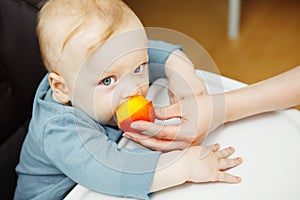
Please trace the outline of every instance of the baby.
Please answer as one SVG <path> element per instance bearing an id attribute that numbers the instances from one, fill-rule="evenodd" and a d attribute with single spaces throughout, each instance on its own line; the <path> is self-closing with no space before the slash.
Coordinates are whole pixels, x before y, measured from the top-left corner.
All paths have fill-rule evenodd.
<path id="1" fill-rule="evenodd" d="M 242 163 L 240 158 L 229 159 L 235 150 L 231 147 L 219 151 L 219 144 L 211 147 L 191 147 L 183 151 L 163 152 L 138 149 L 118 149 L 117 144 L 123 133 L 116 127 L 114 117 L 117 107 L 134 95 L 146 96 L 149 86 L 149 76 L 153 79 L 166 75 L 171 78 L 169 69 L 151 69 L 151 62 L 158 62 L 163 66 L 171 52 L 178 51 L 179 47 L 161 42 L 152 41 L 148 42 L 142 24 L 133 12 L 121 0 L 49 0 L 39 12 L 37 31 L 43 61 L 49 73 L 45 77 L 38 87 L 34 101 L 32 116 L 28 132 L 21 151 L 20 161 L 16 169 L 19 177 L 14 199 L 62 199 L 77 183 L 95 191 L 117 196 L 144 199 L 149 199 L 149 193 L 188 182 L 202 182 L 219 181 L 231 183 L 240 183 L 240 178 L 226 173 L 222 171 L 236 166 Z M 189 70 L 179 72 L 184 76 Z M 199 159 L 200 151 L 205 157 Z M 152 47 L 148 52 L 148 43 Z"/>

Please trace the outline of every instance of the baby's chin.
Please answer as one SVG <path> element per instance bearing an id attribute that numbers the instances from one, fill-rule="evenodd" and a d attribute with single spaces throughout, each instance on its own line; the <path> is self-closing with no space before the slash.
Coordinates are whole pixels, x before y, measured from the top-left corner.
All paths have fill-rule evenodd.
<path id="1" fill-rule="evenodd" d="M 105 119 L 99 117 L 96 119 L 95 120 L 102 125 L 117 126 L 117 123 L 116 118 L 113 114 L 109 120 L 109 118 L 105 118 Z"/>
<path id="2" fill-rule="evenodd" d="M 117 121 L 116 123 L 115 117 L 113 117 L 105 124 L 108 125 L 113 126 L 117 126 Z"/>

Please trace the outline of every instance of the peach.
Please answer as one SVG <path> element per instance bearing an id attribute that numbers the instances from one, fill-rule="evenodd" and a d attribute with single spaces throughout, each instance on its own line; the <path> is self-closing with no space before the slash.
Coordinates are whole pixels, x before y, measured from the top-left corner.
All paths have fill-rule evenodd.
<path id="1" fill-rule="evenodd" d="M 155 118 L 155 114 L 154 109 L 152 105 L 152 102 L 147 100 L 142 96 L 136 95 L 137 96 L 133 96 L 128 100 L 119 106 L 116 112 L 117 122 L 118 122 L 118 126 L 122 131 L 127 132 L 141 132 L 139 131 L 134 129 L 130 127 L 130 124 L 135 121 L 142 120 L 146 121 L 153 122 Z"/>

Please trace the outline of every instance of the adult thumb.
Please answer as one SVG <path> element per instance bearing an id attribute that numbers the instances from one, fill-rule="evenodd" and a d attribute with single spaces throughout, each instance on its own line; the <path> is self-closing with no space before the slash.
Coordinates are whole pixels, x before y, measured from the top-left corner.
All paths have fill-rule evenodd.
<path id="1" fill-rule="evenodd" d="M 183 116 L 180 104 L 181 103 L 177 102 L 173 104 L 165 107 L 156 107 L 154 108 L 157 119 L 165 120 L 173 118 L 181 118 Z"/>

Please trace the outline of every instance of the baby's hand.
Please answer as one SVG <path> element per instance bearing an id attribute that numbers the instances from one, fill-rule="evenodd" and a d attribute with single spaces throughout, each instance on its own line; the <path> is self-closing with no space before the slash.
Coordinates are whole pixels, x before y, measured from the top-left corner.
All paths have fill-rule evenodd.
<path id="1" fill-rule="evenodd" d="M 241 180 L 241 178 L 237 176 L 234 176 L 223 171 L 235 167 L 241 164 L 242 160 L 240 157 L 231 159 L 228 158 L 234 153 L 234 147 L 229 147 L 219 151 L 220 145 L 217 144 L 212 147 L 204 147 L 198 146 L 190 148 L 187 151 L 190 161 L 192 164 L 190 167 L 191 171 L 190 176 L 188 180 L 190 182 L 194 182 L 198 183 L 203 182 L 218 182 L 235 183 L 239 183 Z"/>

